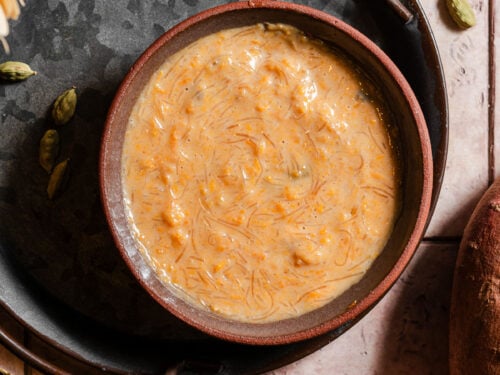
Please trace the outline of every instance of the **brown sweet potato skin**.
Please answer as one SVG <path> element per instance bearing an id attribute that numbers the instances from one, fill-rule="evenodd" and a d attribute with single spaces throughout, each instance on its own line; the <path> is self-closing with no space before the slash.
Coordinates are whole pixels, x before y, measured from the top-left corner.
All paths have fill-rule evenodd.
<path id="1" fill-rule="evenodd" d="M 497 179 L 483 196 L 474 211 L 465 229 L 460 246 L 455 270 L 450 311 L 450 375 L 500 375 L 500 179 Z"/>

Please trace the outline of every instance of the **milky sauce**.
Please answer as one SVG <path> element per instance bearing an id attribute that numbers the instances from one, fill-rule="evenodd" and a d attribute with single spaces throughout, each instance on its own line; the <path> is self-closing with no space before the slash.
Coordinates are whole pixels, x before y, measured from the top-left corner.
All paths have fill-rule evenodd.
<path id="1" fill-rule="evenodd" d="M 311 40 L 289 25 L 259 25 L 227 30 L 202 38 L 170 57 L 152 77 L 134 106 L 128 125 L 123 152 L 123 187 L 130 225 L 138 244 L 162 280 L 188 301 L 235 320 L 251 322 L 269 322 L 300 315 L 324 305 L 360 280 L 388 241 L 400 206 L 400 187 L 396 152 L 391 143 L 388 117 L 375 89 L 351 62 L 319 41 Z"/>

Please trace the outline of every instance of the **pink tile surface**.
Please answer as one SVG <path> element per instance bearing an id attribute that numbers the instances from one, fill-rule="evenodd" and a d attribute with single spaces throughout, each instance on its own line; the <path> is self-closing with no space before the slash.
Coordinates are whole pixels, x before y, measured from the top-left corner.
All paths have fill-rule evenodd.
<path id="1" fill-rule="evenodd" d="M 444 1 L 424 0 L 422 4 L 430 21 L 440 53 L 445 74 L 449 104 L 449 146 L 444 180 L 435 213 L 428 229 L 426 237 L 456 237 L 461 236 L 463 229 L 472 210 L 482 193 L 486 190 L 488 182 L 488 59 L 488 1 L 475 0 L 471 1 L 477 16 L 477 25 L 467 30 L 459 30 L 453 23 L 447 12 Z"/>

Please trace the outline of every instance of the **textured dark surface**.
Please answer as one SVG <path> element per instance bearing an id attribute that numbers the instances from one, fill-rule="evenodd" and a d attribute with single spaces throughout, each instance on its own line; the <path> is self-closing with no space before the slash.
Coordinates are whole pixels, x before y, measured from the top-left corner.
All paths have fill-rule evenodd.
<path id="1" fill-rule="evenodd" d="M 187 346 L 195 360 L 207 358 L 225 362 L 228 369 L 235 363 L 251 372 L 282 364 L 325 344 L 338 333 L 333 333 L 314 342 L 270 349 L 252 349 L 224 344 L 204 336 L 168 315 L 139 287 L 121 260 L 108 231 L 100 205 L 97 168 L 100 138 L 108 106 L 119 84 L 130 67 L 143 50 L 167 29 L 196 12 L 225 1 L 167 0 L 142 1 L 66 0 L 28 0 L 19 20 L 11 24 L 11 56 L 2 56 L 1 61 L 9 59 L 27 62 L 40 74 L 20 84 L 0 84 L 0 301 L 37 332 L 89 361 L 105 367 L 156 372 L 183 359 Z M 446 110 L 440 72 L 433 44 L 425 30 L 422 18 L 406 26 L 379 0 L 297 1 L 337 16 L 366 34 L 391 56 L 413 86 L 427 119 L 438 166 L 437 178 L 440 182 L 445 145 Z M 38 143 L 47 125 L 47 112 L 56 96 L 73 85 L 77 87 L 79 99 L 76 115 L 71 122 L 61 130 L 62 148 L 59 159 L 71 158 L 71 175 L 65 190 L 57 200 L 49 201 L 46 197 L 47 174 L 38 164 Z M 157 348 L 148 354 L 145 349 L 137 350 L 134 344 L 139 341 Z"/>

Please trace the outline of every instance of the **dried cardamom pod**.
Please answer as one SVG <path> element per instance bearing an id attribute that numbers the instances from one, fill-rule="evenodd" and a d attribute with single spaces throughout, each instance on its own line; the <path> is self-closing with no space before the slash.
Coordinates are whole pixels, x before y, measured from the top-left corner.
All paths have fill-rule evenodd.
<path id="1" fill-rule="evenodd" d="M 48 129 L 40 140 L 39 155 L 39 162 L 42 167 L 48 172 L 46 173 L 51 173 L 55 163 L 55 161 L 59 152 L 59 144 L 60 138 L 57 130 L 53 129 Z"/>
<path id="2" fill-rule="evenodd" d="M 51 175 L 50 176 L 48 184 L 47 189 L 48 198 L 52 200 L 60 191 L 66 179 L 69 160 L 70 159 L 66 159 L 55 166 Z"/>
<path id="3" fill-rule="evenodd" d="M 14 61 L 8 61 L 0 64 L 0 77 L 2 80 L 14 82 L 24 80 L 38 73 L 33 71 L 28 64 L 22 62 Z"/>
<path id="4" fill-rule="evenodd" d="M 474 26 L 476 23 L 476 19 L 475 14 L 468 0 L 446 0 L 447 7 L 452 18 L 458 26 L 464 29 Z"/>
<path id="5" fill-rule="evenodd" d="M 64 125 L 69 122 L 74 115 L 77 103 L 77 98 L 76 89 L 77 88 L 73 87 L 60 94 L 55 101 L 51 112 L 53 121 L 55 125 L 60 126 Z"/>

